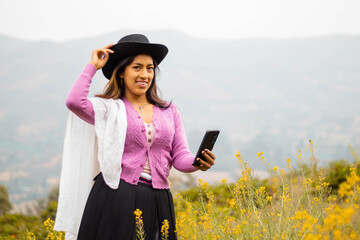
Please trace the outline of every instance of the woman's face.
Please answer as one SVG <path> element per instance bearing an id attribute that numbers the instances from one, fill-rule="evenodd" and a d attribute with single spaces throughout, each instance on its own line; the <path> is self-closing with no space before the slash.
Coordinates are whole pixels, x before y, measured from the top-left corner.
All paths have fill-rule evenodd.
<path id="1" fill-rule="evenodd" d="M 152 56 L 141 54 L 136 56 L 131 64 L 127 66 L 122 74 L 120 74 L 120 78 L 124 78 L 125 88 L 125 96 L 129 94 L 135 96 L 139 96 L 144 95 L 149 88 L 152 82 L 154 75 L 154 66 Z"/>

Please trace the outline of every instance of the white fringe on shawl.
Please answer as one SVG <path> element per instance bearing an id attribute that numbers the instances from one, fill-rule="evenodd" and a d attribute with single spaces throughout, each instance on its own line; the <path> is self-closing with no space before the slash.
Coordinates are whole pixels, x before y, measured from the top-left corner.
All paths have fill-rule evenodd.
<path id="1" fill-rule="evenodd" d="M 66 231 L 65 240 L 76 240 L 86 202 L 90 192 L 93 182 L 93 178 L 101 171 L 107 186 L 117 190 L 120 179 L 121 169 L 121 162 L 125 141 L 127 125 L 126 111 L 125 106 L 122 100 L 105 99 L 95 97 L 89 99 L 94 107 L 95 117 L 95 126 L 89 124 L 70 112 L 67 122 L 63 151 L 58 206 L 54 228 L 57 231 Z"/>

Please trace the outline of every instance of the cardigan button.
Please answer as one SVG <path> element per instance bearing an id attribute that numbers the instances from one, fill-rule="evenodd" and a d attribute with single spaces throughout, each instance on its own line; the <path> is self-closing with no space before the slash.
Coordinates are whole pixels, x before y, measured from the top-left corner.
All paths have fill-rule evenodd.
<path id="1" fill-rule="evenodd" d="M 143 162 L 142 164 L 140 164 L 141 167 L 145 167 L 144 166 Z"/>
<path id="2" fill-rule="evenodd" d="M 140 130 L 143 132 L 145 132 L 145 129 Z"/>
<path id="3" fill-rule="evenodd" d="M 135 179 L 134 178 L 132 182 L 135 183 L 138 181 Z"/>

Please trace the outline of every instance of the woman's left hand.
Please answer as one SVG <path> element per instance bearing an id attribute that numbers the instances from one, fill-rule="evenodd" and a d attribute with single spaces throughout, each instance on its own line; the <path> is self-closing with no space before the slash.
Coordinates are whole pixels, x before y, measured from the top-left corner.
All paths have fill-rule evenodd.
<path id="1" fill-rule="evenodd" d="M 199 164 L 200 162 L 200 166 L 194 166 L 197 168 L 203 171 L 206 171 L 211 168 L 212 165 L 214 165 L 214 162 L 216 158 L 215 156 L 210 150 L 206 149 L 203 152 L 202 150 L 202 155 L 205 157 L 206 161 L 206 162 L 199 158 L 197 160 Z"/>

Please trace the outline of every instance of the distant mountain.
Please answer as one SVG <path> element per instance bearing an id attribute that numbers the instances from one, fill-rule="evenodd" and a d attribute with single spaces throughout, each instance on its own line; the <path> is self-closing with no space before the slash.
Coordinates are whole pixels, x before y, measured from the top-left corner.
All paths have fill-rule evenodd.
<path id="1" fill-rule="evenodd" d="M 195 153 L 205 129 L 220 129 L 221 133 L 214 151 L 217 155 L 216 164 L 211 172 L 226 172 L 233 176 L 238 175 L 236 161 L 233 155 L 239 150 L 255 169 L 263 169 L 262 163 L 257 160 L 256 153 L 262 151 L 271 164 L 284 166 L 286 158 L 295 158 L 296 151 L 300 148 L 307 153 L 307 139 L 315 140 L 316 154 L 322 161 L 351 157 L 346 145 L 360 143 L 360 36 L 332 36 L 298 39 L 253 39 L 226 41 L 193 38 L 175 31 L 165 30 L 146 33 L 152 42 L 166 43 L 170 51 L 165 61 L 160 65 L 161 73 L 159 84 L 165 99 L 172 100 L 181 110 L 191 150 Z M 60 173 L 63 138 L 68 111 L 65 105 L 65 98 L 72 84 L 89 61 L 92 50 L 117 41 L 128 32 L 123 31 L 92 38 L 80 39 L 58 43 L 46 41 L 24 41 L 0 35 L 0 183 L 7 185 L 13 202 L 17 203 L 41 197 L 47 193 L 50 184 L 55 184 Z M 106 82 L 100 70 L 95 76 L 91 88 L 91 95 L 101 92 Z"/>

